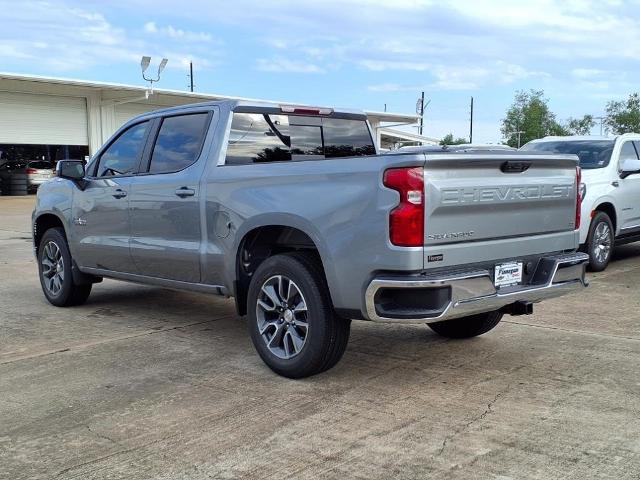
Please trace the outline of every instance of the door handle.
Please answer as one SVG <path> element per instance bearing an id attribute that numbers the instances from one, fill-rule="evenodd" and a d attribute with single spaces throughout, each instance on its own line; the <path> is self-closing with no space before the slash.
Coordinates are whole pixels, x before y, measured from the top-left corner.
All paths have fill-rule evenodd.
<path id="1" fill-rule="evenodd" d="M 116 192 L 112 194 L 113 197 L 117 199 L 123 198 L 127 196 L 127 193 L 121 189 L 119 189 L 119 188 L 114 191 Z"/>
<path id="2" fill-rule="evenodd" d="M 195 190 L 189 188 L 185 186 L 184 186 L 177 189 L 176 188 L 175 194 L 180 197 L 184 198 L 195 195 Z"/>

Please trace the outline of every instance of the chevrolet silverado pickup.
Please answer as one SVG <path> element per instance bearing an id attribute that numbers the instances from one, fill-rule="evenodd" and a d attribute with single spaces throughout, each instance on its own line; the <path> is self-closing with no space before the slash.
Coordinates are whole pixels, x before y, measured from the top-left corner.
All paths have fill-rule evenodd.
<path id="1" fill-rule="evenodd" d="M 47 300 L 58 307 L 85 303 L 94 284 L 108 278 L 234 297 L 238 315 L 246 316 L 250 335 L 258 354 L 273 371 L 296 379 L 326 371 L 340 360 L 348 342 L 352 318 L 379 322 L 424 323 L 440 335 L 463 339 L 487 333 L 506 315 L 530 314 L 534 303 L 583 288 L 586 254 L 576 252 L 580 219 L 580 171 L 577 156 L 503 151 L 378 154 L 366 116 L 362 112 L 253 102 L 225 101 L 170 108 L 142 115 L 126 123 L 85 165 L 79 161 L 59 161 L 55 178 L 39 187 L 33 218 L 33 238 L 42 289 Z"/>

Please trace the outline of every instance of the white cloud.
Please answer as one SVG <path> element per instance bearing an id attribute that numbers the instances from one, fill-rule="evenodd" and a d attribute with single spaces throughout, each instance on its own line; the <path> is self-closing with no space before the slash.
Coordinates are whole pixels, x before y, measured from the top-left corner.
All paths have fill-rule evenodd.
<path id="1" fill-rule="evenodd" d="M 529 71 L 521 66 L 500 61 L 481 66 L 416 63 L 404 64 L 404 62 L 384 62 L 362 63 L 372 70 L 415 70 L 427 72 L 432 78 L 431 82 L 420 85 L 413 84 L 405 85 L 394 83 L 384 83 L 367 87 L 369 91 L 382 92 L 395 92 L 425 90 L 476 90 L 490 83 L 499 84 L 510 84 L 529 77 L 549 77 L 549 73 L 537 71 Z"/>
<path id="2" fill-rule="evenodd" d="M 425 71 L 430 69 L 433 66 L 427 63 L 406 61 L 384 60 L 362 60 L 357 63 L 367 69 L 373 71 L 402 70 Z"/>
<path id="3" fill-rule="evenodd" d="M 157 33 L 158 31 L 158 29 L 155 23 L 156 22 L 151 21 L 144 24 L 144 31 L 148 33 Z"/>
<path id="4" fill-rule="evenodd" d="M 25 1 L 16 6 L 0 0 L 0 9 L 3 13 L 3 27 L 0 31 L 0 59 L 13 59 L 13 65 L 23 65 L 31 71 L 35 65 L 41 71 L 63 72 L 82 71 L 95 67 L 129 63 L 135 68 L 142 55 L 147 54 L 157 57 L 166 57 L 170 59 L 168 68 L 183 68 L 186 59 L 198 60 L 198 69 L 212 68 L 220 58 L 219 50 L 211 46 L 213 39 L 209 34 L 182 30 L 169 26 L 160 27 L 153 22 L 147 22 L 141 32 L 136 29 L 128 30 L 113 24 L 104 14 L 60 3 L 53 4 L 40 1 Z M 171 40 L 169 48 L 163 47 L 163 42 L 147 38 L 153 33 Z"/>
<path id="5" fill-rule="evenodd" d="M 151 21 L 144 24 L 144 31 L 149 34 L 159 34 L 175 40 L 183 40 L 189 42 L 209 42 L 213 41 L 213 37 L 211 34 L 204 32 L 198 32 L 185 30 L 168 25 L 162 27 L 158 27 L 155 22 Z"/>
<path id="6" fill-rule="evenodd" d="M 572 75 L 580 79 L 590 79 L 596 77 L 600 77 L 608 73 L 600 69 L 588 68 L 576 68 L 571 71 Z"/>
<path id="7" fill-rule="evenodd" d="M 271 59 L 262 58 L 257 60 L 256 64 L 256 68 L 261 71 L 270 72 L 281 72 L 313 74 L 322 73 L 326 71 L 317 65 L 310 63 L 292 61 L 283 57 L 269 58 Z"/>

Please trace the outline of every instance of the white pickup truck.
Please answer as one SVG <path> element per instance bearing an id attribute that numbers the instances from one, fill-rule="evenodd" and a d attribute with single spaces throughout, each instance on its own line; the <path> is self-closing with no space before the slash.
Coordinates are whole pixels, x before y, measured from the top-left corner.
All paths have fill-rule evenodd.
<path id="1" fill-rule="evenodd" d="M 547 137 L 527 143 L 520 150 L 532 152 L 574 154 L 579 157 L 582 170 L 582 199 L 580 238 L 581 247 L 590 257 L 589 267 L 594 271 L 603 271 L 610 261 L 614 245 L 619 245 L 640 240 L 640 134 L 625 134 L 614 137 L 581 136 Z"/>

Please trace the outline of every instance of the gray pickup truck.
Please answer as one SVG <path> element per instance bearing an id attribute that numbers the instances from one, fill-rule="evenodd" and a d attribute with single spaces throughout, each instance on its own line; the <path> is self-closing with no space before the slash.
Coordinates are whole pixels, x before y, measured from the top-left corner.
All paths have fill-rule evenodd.
<path id="1" fill-rule="evenodd" d="M 578 245 L 580 171 L 576 157 L 503 151 L 378 154 L 366 117 L 362 112 L 271 104 L 225 101 L 166 109 L 137 117 L 122 127 L 93 157 L 86 168 L 81 161 L 59 161 L 56 178 L 40 187 L 33 217 L 33 237 L 43 294 L 55 306 L 79 305 L 87 300 L 93 285 L 104 277 L 234 297 L 238 314 L 247 316 L 251 338 L 261 358 L 273 371 L 293 379 L 329 370 L 341 359 L 348 341 L 352 318 L 378 322 L 427 323 L 436 333 L 453 338 L 473 337 L 493 329 L 504 315 L 531 314 L 533 303 L 584 287 L 585 254 L 575 252 Z"/>

